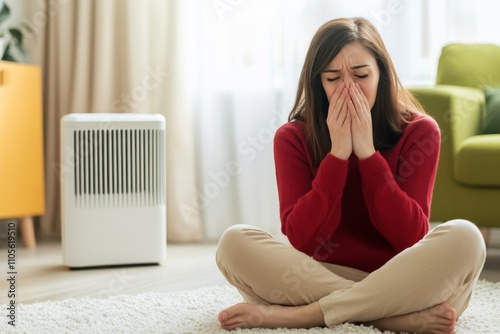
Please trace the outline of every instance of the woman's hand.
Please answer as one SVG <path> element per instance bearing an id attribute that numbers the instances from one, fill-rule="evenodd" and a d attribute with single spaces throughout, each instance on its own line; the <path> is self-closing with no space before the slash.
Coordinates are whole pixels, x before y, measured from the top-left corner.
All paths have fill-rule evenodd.
<path id="1" fill-rule="evenodd" d="M 349 113 L 348 107 L 349 93 L 347 88 L 342 81 L 336 88 L 330 100 L 329 104 L 328 115 L 326 120 L 330 135 L 332 145 L 330 153 L 340 159 L 347 160 L 351 154 L 353 149 L 351 130 L 351 113 Z"/>
<path id="2" fill-rule="evenodd" d="M 371 113 L 369 104 L 364 94 L 357 83 L 350 83 L 349 90 L 350 99 L 348 99 L 347 104 L 351 120 L 352 142 L 354 154 L 361 160 L 368 158 L 375 153 L 373 141 L 373 135 Z"/>

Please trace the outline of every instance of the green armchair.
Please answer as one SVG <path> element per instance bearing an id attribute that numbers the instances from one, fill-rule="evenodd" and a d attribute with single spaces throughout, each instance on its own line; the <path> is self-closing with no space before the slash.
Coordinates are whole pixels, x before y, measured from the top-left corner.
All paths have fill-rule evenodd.
<path id="1" fill-rule="evenodd" d="M 410 90 L 420 101 L 428 113 L 438 122 L 442 134 L 441 151 L 431 210 L 431 221 L 442 222 L 457 218 L 470 220 L 480 227 L 500 227 L 500 134 L 482 134 L 486 114 L 484 86 L 500 86 L 500 46 L 488 44 L 451 44 L 444 47 L 439 60 L 436 86 L 431 88 L 411 88 Z"/>

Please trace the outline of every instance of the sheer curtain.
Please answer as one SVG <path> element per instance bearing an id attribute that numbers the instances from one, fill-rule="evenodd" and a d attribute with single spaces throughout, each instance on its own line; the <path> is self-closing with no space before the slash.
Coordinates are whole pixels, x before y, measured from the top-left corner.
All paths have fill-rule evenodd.
<path id="1" fill-rule="evenodd" d="M 182 42 L 177 17 L 189 15 L 174 1 L 152 0 L 45 0 L 41 1 L 24 1 L 24 12 L 23 21 L 31 27 L 26 37 L 31 57 L 30 62 L 41 65 L 43 71 L 46 192 L 46 214 L 41 220 L 39 231 L 41 236 L 60 236 L 60 211 L 59 172 L 64 166 L 59 157 L 59 121 L 62 116 L 69 113 L 110 112 L 160 113 L 167 118 L 167 222 L 168 238 L 175 241 L 200 240 L 202 233 L 199 219 L 185 220 L 178 205 L 191 195 L 187 191 L 195 181 L 193 127 L 191 99 L 187 82 L 189 67 L 183 56 L 189 52 Z"/>
<path id="2" fill-rule="evenodd" d="M 400 1 L 388 0 L 382 4 L 381 10 L 385 12 L 380 21 L 384 23 L 383 32 L 384 38 L 401 79 L 405 85 L 432 85 L 435 81 L 438 60 L 442 47 L 449 43 L 489 43 L 500 44 L 500 36 L 496 27 L 497 15 L 500 10 L 500 3 L 493 0 L 438 0 Z M 391 6 L 395 6 L 396 11 L 391 11 Z"/>
<path id="3" fill-rule="evenodd" d="M 274 1 L 255 0 L 251 1 L 224 1 L 204 2 L 195 19 L 197 47 L 193 80 L 195 105 L 195 120 L 197 138 L 198 178 L 197 188 L 192 189 L 192 201 L 184 206 L 189 217 L 202 217 L 206 239 L 216 240 L 226 228 L 233 224 L 240 223 L 255 225 L 268 231 L 276 236 L 281 236 L 273 154 L 273 139 L 276 129 L 285 122 L 293 104 L 300 71 L 310 40 L 318 27 L 331 18 L 355 15 L 356 9 L 345 1 Z M 363 1 L 366 9 L 356 15 L 368 15 L 381 3 L 376 1 Z"/>
<path id="4" fill-rule="evenodd" d="M 445 44 L 456 41 L 465 42 L 487 42 L 500 43 L 499 35 L 490 27 L 499 6 L 493 0 L 438 0 L 400 1 L 395 0 L 363 1 L 325 0 L 308 1 L 302 0 L 251 1 L 237 0 L 196 1 L 189 16 L 191 30 L 190 39 L 193 48 L 190 56 L 193 66 L 192 79 L 196 136 L 197 184 L 191 191 L 191 199 L 181 205 L 187 220 L 200 218 L 203 222 L 205 238 L 216 241 L 228 226 L 238 223 L 252 224 L 281 237 L 272 145 L 272 138 L 277 127 L 284 123 L 294 101 L 296 87 L 301 68 L 310 40 L 318 27 L 332 18 L 362 16 L 372 21 L 380 31 L 404 85 L 433 85 L 440 50 Z"/>

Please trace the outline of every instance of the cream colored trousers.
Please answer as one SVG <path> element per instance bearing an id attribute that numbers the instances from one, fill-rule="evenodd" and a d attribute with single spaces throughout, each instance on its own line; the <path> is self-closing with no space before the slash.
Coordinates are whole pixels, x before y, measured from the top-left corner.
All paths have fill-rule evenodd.
<path id="1" fill-rule="evenodd" d="M 420 241 L 397 255 L 376 271 L 369 273 L 343 266 L 327 263 L 319 262 L 290 246 L 276 240 L 266 232 L 248 225 L 235 225 L 226 230 L 219 242 L 216 258 L 218 266 L 228 281 L 237 288 L 247 302 L 258 304 L 303 305 L 319 301 L 327 326 L 332 327 L 343 322 L 364 322 L 411 313 L 428 308 L 446 301 L 460 315 L 468 305 L 472 291 L 484 263 L 486 254 L 484 239 L 476 226 L 465 220 L 453 220 L 437 226 Z M 333 251 L 329 245 L 325 245 L 324 252 Z"/>

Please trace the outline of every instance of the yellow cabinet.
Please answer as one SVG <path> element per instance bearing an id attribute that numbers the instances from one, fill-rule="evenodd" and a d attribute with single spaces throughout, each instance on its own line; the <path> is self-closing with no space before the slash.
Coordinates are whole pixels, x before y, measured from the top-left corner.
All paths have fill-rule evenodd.
<path id="1" fill-rule="evenodd" d="M 0 218 L 19 218 L 35 216 L 44 214 L 44 178 L 43 155 L 43 132 L 41 77 L 40 67 L 10 62 L 0 61 Z M 23 221 L 22 230 L 25 224 Z"/>

